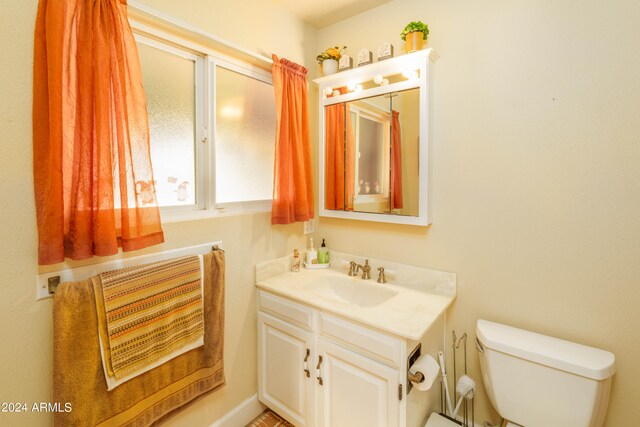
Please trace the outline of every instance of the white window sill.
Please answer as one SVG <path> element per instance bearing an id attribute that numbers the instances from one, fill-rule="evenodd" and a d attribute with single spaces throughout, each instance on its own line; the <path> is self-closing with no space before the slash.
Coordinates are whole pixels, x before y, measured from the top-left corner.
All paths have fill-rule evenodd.
<path id="1" fill-rule="evenodd" d="M 164 224 L 168 223 L 185 222 L 224 217 L 263 213 L 271 212 L 271 201 L 249 203 L 231 204 L 220 208 L 185 210 L 179 211 L 161 210 L 161 222 Z"/>

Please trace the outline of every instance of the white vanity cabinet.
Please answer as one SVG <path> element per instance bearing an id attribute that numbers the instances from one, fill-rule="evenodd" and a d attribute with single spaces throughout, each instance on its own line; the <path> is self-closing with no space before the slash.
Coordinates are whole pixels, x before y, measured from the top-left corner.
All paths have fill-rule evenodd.
<path id="1" fill-rule="evenodd" d="M 258 290 L 258 320 L 259 400 L 296 426 L 341 427 L 376 427 L 419 426 L 428 409 L 435 409 L 435 399 L 425 402 L 425 396 L 418 396 L 422 403 L 416 401 L 407 405 L 406 378 L 408 352 L 417 346 L 418 342 L 385 333 L 324 311 L 263 290 Z M 434 336 L 441 337 L 441 330 Z"/>
<path id="2" fill-rule="evenodd" d="M 456 297 L 456 274 L 382 260 L 368 258 L 371 266 L 384 266 L 390 277 L 386 284 L 347 275 L 347 267 L 351 261 L 364 265 L 364 258 L 335 251 L 331 252 L 332 266 L 327 269 L 313 269 L 290 272 L 291 257 L 285 256 L 256 265 L 256 277 L 258 317 L 258 399 L 297 427 L 423 427 L 430 413 L 440 409 L 440 388 L 437 382 L 429 391 L 408 391 L 407 368 L 420 354 L 436 355 L 443 347 L 445 312 Z"/>

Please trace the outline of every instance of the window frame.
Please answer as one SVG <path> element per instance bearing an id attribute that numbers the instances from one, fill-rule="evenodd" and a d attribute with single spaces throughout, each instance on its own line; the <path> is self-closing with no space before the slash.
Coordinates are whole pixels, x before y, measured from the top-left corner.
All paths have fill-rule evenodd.
<path id="1" fill-rule="evenodd" d="M 190 59 L 196 59 L 196 125 L 195 133 L 196 203 L 192 205 L 160 207 L 161 221 L 165 223 L 188 221 L 216 217 L 270 212 L 272 207 L 272 198 L 261 200 L 227 203 L 217 203 L 215 196 L 215 126 L 216 122 L 215 111 L 215 67 L 221 67 L 273 85 L 273 81 L 271 72 L 241 60 L 229 56 L 175 35 L 147 26 L 132 26 L 136 42 L 141 43 Z"/>

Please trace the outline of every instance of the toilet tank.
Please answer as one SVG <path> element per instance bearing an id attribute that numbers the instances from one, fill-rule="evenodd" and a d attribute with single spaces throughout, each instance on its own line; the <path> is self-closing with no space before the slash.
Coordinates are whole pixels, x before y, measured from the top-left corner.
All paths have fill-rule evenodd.
<path id="1" fill-rule="evenodd" d="M 527 427 L 601 427 L 604 421 L 610 393 L 611 379 L 615 371 L 615 356 L 610 352 L 484 320 L 478 320 L 476 330 L 483 382 L 491 402 L 500 415 L 511 422 Z"/>

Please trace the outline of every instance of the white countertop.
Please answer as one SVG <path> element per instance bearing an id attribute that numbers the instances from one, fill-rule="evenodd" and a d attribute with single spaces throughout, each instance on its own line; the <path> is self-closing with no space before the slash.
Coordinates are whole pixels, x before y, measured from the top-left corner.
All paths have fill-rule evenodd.
<path id="1" fill-rule="evenodd" d="M 289 272 L 290 256 L 256 265 L 256 287 L 283 296 L 328 312 L 333 313 L 369 326 L 410 340 L 419 341 L 424 334 L 453 301 L 456 295 L 456 274 L 378 260 L 370 259 L 372 279 L 366 280 L 356 277 L 348 277 L 343 260 L 353 260 L 362 264 L 362 257 L 331 252 L 332 265 L 330 269 L 305 270 L 303 266 L 300 272 Z M 363 307 L 320 295 L 310 290 L 311 282 L 317 282 L 323 275 L 327 281 L 335 280 L 350 284 L 365 292 L 373 286 L 382 286 L 397 293 L 385 301 L 372 307 Z M 387 276 L 388 283 L 380 284 L 376 282 L 377 270 L 380 265 L 392 273 Z"/>

